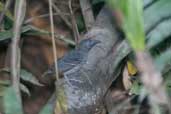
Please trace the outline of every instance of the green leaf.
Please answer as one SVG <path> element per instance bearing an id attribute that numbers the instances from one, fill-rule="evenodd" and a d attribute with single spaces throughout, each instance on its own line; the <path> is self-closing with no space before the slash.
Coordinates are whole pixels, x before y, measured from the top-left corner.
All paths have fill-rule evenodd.
<path id="1" fill-rule="evenodd" d="M 4 93 L 3 100 L 4 110 L 5 114 L 23 114 L 22 108 L 22 104 L 21 104 L 20 100 L 18 100 L 15 92 L 13 88 L 11 87 L 9 87 Z"/>
<path id="2" fill-rule="evenodd" d="M 0 80 L 0 87 L 1 85 L 6 86 L 10 85 L 11 82 L 8 80 Z"/>
<path id="3" fill-rule="evenodd" d="M 154 1 L 157 1 L 155 0 L 143 0 L 144 6 L 144 7 L 150 4 Z"/>
<path id="4" fill-rule="evenodd" d="M 1 31 L 0 34 L 0 41 L 6 40 L 11 38 L 13 35 L 12 31 L 10 30 L 6 31 Z"/>
<path id="5" fill-rule="evenodd" d="M 28 35 L 50 35 L 51 33 L 51 32 L 41 29 L 38 28 L 30 25 L 29 28 L 30 26 L 30 30 L 24 34 Z M 59 39 L 65 42 L 66 43 L 71 44 L 69 45 L 75 46 L 76 45 L 74 41 L 69 39 L 70 38 L 65 38 L 64 36 L 60 35 L 59 35 L 55 33 L 55 38 Z"/>
<path id="6" fill-rule="evenodd" d="M 0 34 L 0 41 L 7 40 L 11 39 L 13 36 L 13 31 L 12 30 L 8 30 L 6 31 L 1 31 Z M 32 28 L 30 25 L 25 25 L 27 26 L 23 26 L 21 29 L 21 33 L 24 33 L 29 31 L 33 29 Z"/>
<path id="7" fill-rule="evenodd" d="M 168 36 L 171 36 L 171 31 L 170 33 L 171 27 L 171 19 L 170 19 L 168 20 L 167 20 L 161 23 L 156 27 L 155 28 L 155 29 L 150 32 L 147 36 L 147 40 L 148 38 L 147 42 L 147 46 L 148 48 L 152 48 L 157 45 L 160 44 L 160 43 L 170 37 Z"/>
<path id="8" fill-rule="evenodd" d="M 5 30 L 9 30 L 12 29 L 13 25 L 13 22 L 15 22 L 11 19 L 7 17 L 5 17 L 4 20 L 4 28 Z"/>
<path id="9" fill-rule="evenodd" d="M 26 25 L 22 27 L 21 30 L 21 34 L 24 35 L 50 35 L 51 33 L 42 29 L 37 28 L 31 25 Z M 13 31 L 11 30 L 7 30 L 5 31 L 1 31 L 0 34 L 0 41 L 7 40 L 11 39 L 13 36 Z M 61 40 L 62 40 L 67 43 L 74 46 L 76 45 L 74 41 L 69 39 L 70 38 L 66 38 L 63 36 L 59 35 L 59 37 L 56 33 L 55 36 L 56 37 Z"/>
<path id="10" fill-rule="evenodd" d="M 167 64 L 171 64 L 170 60 L 171 62 L 171 49 L 169 49 L 167 50 L 161 54 L 157 57 L 155 59 L 155 64 L 156 66 L 159 71 L 164 71 L 166 68 Z"/>
<path id="11" fill-rule="evenodd" d="M 140 93 L 142 89 L 143 86 L 139 84 L 139 81 L 137 80 L 135 81 L 134 81 L 130 90 L 130 93 L 138 95 L 140 95 Z"/>
<path id="12" fill-rule="evenodd" d="M 171 76 L 171 69 L 170 72 L 169 72 L 164 76 L 165 78 L 164 77 L 165 81 L 166 86 L 170 88 L 171 90 L 171 79 L 170 74 Z M 171 93 L 170 92 L 170 94 L 171 94 Z"/>
<path id="13" fill-rule="evenodd" d="M 29 90 L 24 84 L 20 83 L 20 87 L 21 91 L 25 93 L 29 96 L 31 95 Z"/>
<path id="14" fill-rule="evenodd" d="M 20 72 L 20 78 L 25 81 L 30 82 L 32 84 L 39 86 L 43 86 L 43 84 L 39 83 L 39 82 L 32 73 L 29 72 L 23 69 L 21 69 Z M 2 68 L 1 70 L 0 68 L 0 72 L 5 72 L 10 73 L 10 69 L 8 68 Z"/>
<path id="15" fill-rule="evenodd" d="M 157 0 L 156 2 L 144 11 L 144 17 L 145 23 L 144 23 L 145 25 L 144 26 L 146 31 L 148 31 L 152 28 L 159 22 L 162 20 L 166 20 L 165 19 L 167 20 L 170 16 L 171 18 L 171 11 L 170 13 L 171 9 L 171 0 Z"/>
<path id="16" fill-rule="evenodd" d="M 138 89 L 140 89 L 139 85 L 133 84 L 130 90 L 131 95 L 132 94 L 139 95 L 140 94 L 140 90 Z"/>
<path id="17" fill-rule="evenodd" d="M 145 48 L 145 33 L 144 28 L 143 11 L 143 1 L 141 0 L 108 0 L 108 2 L 116 11 L 120 16 L 121 14 L 121 26 L 123 29 L 126 35 L 126 37 L 130 43 L 130 44 L 134 50 L 144 50 Z"/>
<path id="18" fill-rule="evenodd" d="M 46 104 L 42 109 L 39 114 L 53 114 L 54 112 L 54 107 L 56 100 L 56 96 L 57 95 L 53 94 Z"/>
<path id="19" fill-rule="evenodd" d="M 84 21 L 82 16 L 77 16 L 76 20 L 79 32 L 81 32 L 85 30 L 85 28 Z"/>
<path id="20" fill-rule="evenodd" d="M 20 78 L 23 80 L 31 83 L 38 86 L 43 86 L 43 84 L 39 83 L 39 81 L 34 77 L 36 76 L 32 75 L 33 74 L 23 69 L 21 69 L 20 74 Z"/>
<path id="21" fill-rule="evenodd" d="M 42 109 L 44 110 L 41 110 L 40 114 L 53 114 L 54 112 L 53 108 L 50 104 L 46 104 L 48 105 L 44 105 L 46 106 Z"/>
<path id="22" fill-rule="evenodd" d="M 2 97 L 3 96 L 5 91 L 8 87 L 6 86 L 0 85 L 0 97 Z"/>

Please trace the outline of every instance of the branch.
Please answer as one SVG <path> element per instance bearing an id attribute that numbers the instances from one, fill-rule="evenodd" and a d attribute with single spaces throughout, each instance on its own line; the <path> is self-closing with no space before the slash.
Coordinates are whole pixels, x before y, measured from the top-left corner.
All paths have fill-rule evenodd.
<path id="1" fill-rule="evenodd" d="M 72 30 L 72 26 L 68 19 L 66 17 L 57 6 L 58 5 L 52 4 L 53 9 L 57 12 L 55 13 L 58 13 L 60 17 L 65 23 L 69 28 L 70 29 Z"/>
<path id="2" fill-rule="evenodd" d="M 26 6 L 26 1 L 24 0 L 17 0 L 15 6 L 15 21 L 13 31 L 14 37 L 12 38 L 11 49 L 11 73 L 13 80 L 12 78 L 12 83 L 17 96 L 18 100 L 21 101 L 20 88 L 19 89 L 20 80 L 20 76 L 19 78 L 20 72 L 20 56 L 21 56 L 19 44 L 21 31 L 21 27 L 25 16 Z"/>
<path id="3" fill-rule="evenodd" d="M 87 31 L 90 30 L 90 27 L 91 29 L 94 23 L 95 22 L 93 13 L 91 5 L 89 0 L 80 0 L 80 3 L 82 12 L 86 27 Z"/>
<path id="4" fill-rule="evenodd" d="M 72 24 L 72 29 L 74 36 L 76 44 L 78 44 L 80 37 L 77 25 L 76 21 L 73 10 L 72 9 L 72 0 L 69 0 L 68 4 L 69 6 L 71 18 Z"/>

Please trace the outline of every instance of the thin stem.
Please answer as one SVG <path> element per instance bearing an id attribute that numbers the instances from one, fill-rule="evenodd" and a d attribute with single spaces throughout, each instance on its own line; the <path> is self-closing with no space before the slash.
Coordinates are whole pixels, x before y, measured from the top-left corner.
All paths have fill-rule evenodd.
<path id="1" fill-rule="evenodd" d="M 23 23 L 26 24 L 27 24 L 31 22 L 35 19 L 40 18 L 44 18 L 49 17 L 50 14 L 44 14 L 36 16 L 35 16 L 28 19 Z M 53 13 L 53 16 L 61 15 L 59 13 Z M 68 16 L 70 15 L 66 13 L 65 13 L 62 14 Z"/>
<path id="2" fill-rule="evenodd" d="M 55 39 L 54 26 L 53 14 L 52 5 L 52 0 L 49 0 L 49 6 L 50 18 L 51 32 L 52 41 L 53 49 L 53 53 L 55 65 L 56 81 L 57 80 L 59 79 L 58 67 L 57 63 L 58 65 L 57 60 L 57 55 L 56 48 Z"/>
<path id="3" fill-rule="evenodd" d="M 25 15 L 26 7 L 26 1 L 24 0 L 16 0 L 15 3 L 15 20 L 14 24 L 13 33 L 14 37 L 12 38 L 11 49 L 11 74 L 13 79 L 12 80 L 12 84 L 14 89 L 16 93 L 17 98 L 21 103 L 22 104 L 20 89 L 20 75 L 19 77 L 20 71 L 20 58 L 21 56 L 19 44 L 20 40 L 21 28 Z"/>
<path id="4" fill-rule="evenodd" d="M 70 21 L 64 16 L 59 8 L 54 4 L 52 4 L 53 9 L 58 13 L 60 17 L 71 30 L 72 28 Z"/>
<path id="5" fill-rule="evenodd" d="M 72 0 L 69 0 L 69 4 L 68 2 L 71 16 L 72 26 L 72 28 L 73 32 L 76 44 L 78 44 L 80 37 L 80 36 L 77 25 L 74 14 L 72 8 Z"/>

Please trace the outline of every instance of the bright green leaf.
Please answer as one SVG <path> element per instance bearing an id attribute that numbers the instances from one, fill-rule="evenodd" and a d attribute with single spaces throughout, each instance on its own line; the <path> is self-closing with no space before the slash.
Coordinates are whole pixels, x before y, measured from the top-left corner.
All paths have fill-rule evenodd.
<path id="1" fill-rule="evenodd" d="M 108 0 L 108 2 L 112 8 L 116 10 L 114 11 L 118 13 L 121 15 L 121 25 L 126 35 L 126 37 L 130 43 L 130 44 L 134 50 L 144 50 L 145 48 L 145 33 L 144 28 L 143 11 L 143 1 L 141 0 Z"/>

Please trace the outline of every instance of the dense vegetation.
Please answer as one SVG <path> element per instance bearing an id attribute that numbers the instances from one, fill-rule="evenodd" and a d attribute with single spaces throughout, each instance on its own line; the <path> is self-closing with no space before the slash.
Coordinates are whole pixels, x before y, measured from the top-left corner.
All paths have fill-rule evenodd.
<path id="1" fill-rule="evenodd" d="M 122 114 L 167 114 L 171 113 L 170 97 L 171 83 L 171 49 L 170 45 L 171 41 L 171 0 L 14 0 L 1 0 L 0 3 L 0 114 L 61 114 L 113 114 L 117 113 Z M 95 39 L 101 41 L 99 47 L 93 47 L 91 51 L 86 55 L 83 51 L 83 56 L 89 55 L 86 59 L 98 65 L 87 67 L 89 63 L 84 62 L 86 60 L 80 59 L 81 55 L 76 56 L 68 53 L 78 51 L 83 43 L 79 43 L 86 38 Z M 70 87 L 66 87 L 69 76 L 79 78 L 69 86 L 77 86 L 75 93 L 71 92 Z M 70 72 L 63 72 L 61 67 L 65 65 L 67 61 L 77 70 L 70 70 Z M 84 87 L 78 85 L 85 78 L 79 76 L 87 76 Z M 80 98 L 80 102 L 76 105 L 76 109 L 71 106 L 75 105 L 73 99 Z M 47 75 L 50 68 L 53 72 L 54 77 Z M 82 63 L 76 66 L 73 65 L 79 62 L 73 59 L 79 59 Z M 66 54 L 71 55 L 68 60 L 63 58 Z M 97 89 L 104 90 L 99 94 Z M 83 90 L 77 94 L 78 89 Z M 91 95 L 87 94 L 90 90 Z M 112 20 L 112 22 L 106 21 L 107 20 Z M 78 52 L 73 53 L 80 54 Z M 89 87 L 87 83 L 91 85 Z"/>

